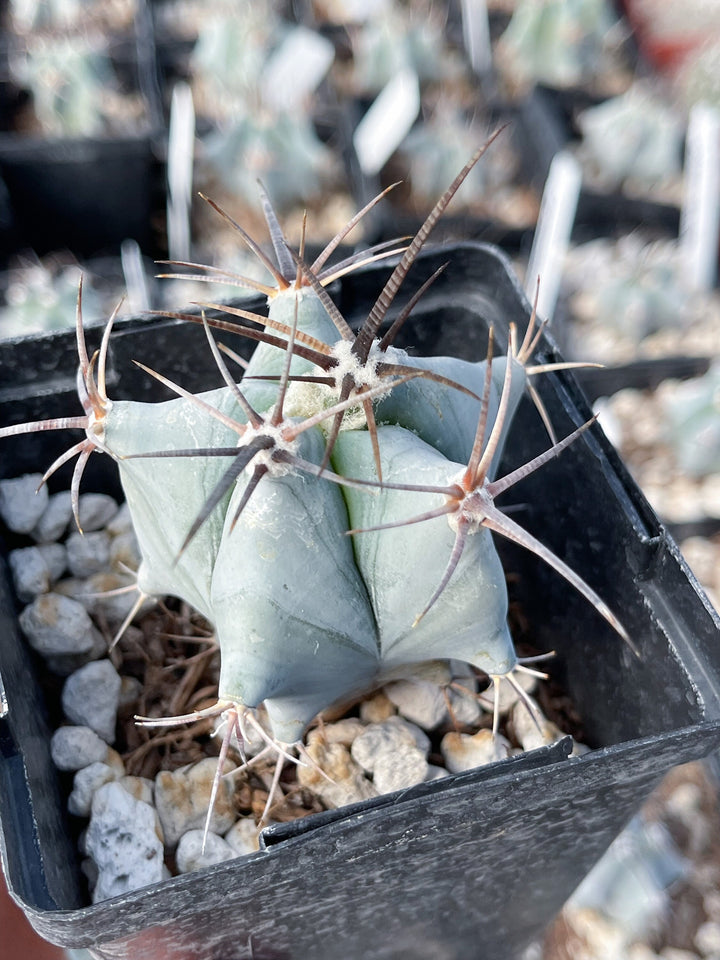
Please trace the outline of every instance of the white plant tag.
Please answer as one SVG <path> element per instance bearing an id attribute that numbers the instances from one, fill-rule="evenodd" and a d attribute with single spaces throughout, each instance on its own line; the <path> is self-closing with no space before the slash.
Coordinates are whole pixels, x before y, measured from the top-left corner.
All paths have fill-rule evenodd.
<path id="1" fill-rule="evenodd" d="M 195 119 L 192 91 L 186 83 L 177 83 L 173 90 L 169 124 L 167 174 L 168 188 L 167 211 L 167 227 L 169 258 L 175 260 L 190 260 L 191 231 L 190 216 L 191 207 L 194 157 Z"/>
<path id="2" fill-rule="evenodd" d="M 483 76 L 489 73 L 492 67 L 492 53 L 487 5 L 486 0 L 462 0 L 461 6 L 462 12 L 463 37 L 464 43 L 472 69 L 478 76 Z"/>
<path id="3" fill-rule="evenodd" d="M 127 295 L 127 303 L 128 311 L 134 315 L 148 311 L 151 307 L 147 276 L 144 268 L 141 249 L 136 240 L 129 238 L 121 243 L 121 262 Z"/>
<path id="4" fill-rule="evenodd" d="M 335 53 L 333 43 L 306 27 L 296 27 L 273 53 L 264 68 L 262 79 L 262 98 L 266 105 L 276 110 L 289 111 L 298 108 L 305 98 L 314 92 L 333 63 Z"/>
<path id="5" fill-rule="evenodd" d="M 717 273 L 718 241 L 720 220 L 720 113 L 708 104 L 700 103 L 692 107 L 689 120 L 686 145 L 684 196 L 681 212 L 679 247 L 684 269 L 684 275 L 692 289 L 699 291 L 709 291 L 714 285 Z"/>
<path id="6" fill-rule="evenodd" d="M 352 139 L 361 169 L 368 177 L 378 173 L 409 132 L 418 115 L 420 108 L 420 92 L 417 74 L 407 67 L 396 74 L 378 95 L 356 128 Z"/>
<path id="7" fill-rule="evenodd" d="M 552 160 L 543 193 L 539 215 L 525 279 L 525 291 L 530 301 L 534 301 L 539 277 L 538 316 L 542 319 L 551 318 L 557 301 L 565 258 L 576 213 L 582 178 L 581 168 L 577 160 L 568 151 L 559 151 Z"/>

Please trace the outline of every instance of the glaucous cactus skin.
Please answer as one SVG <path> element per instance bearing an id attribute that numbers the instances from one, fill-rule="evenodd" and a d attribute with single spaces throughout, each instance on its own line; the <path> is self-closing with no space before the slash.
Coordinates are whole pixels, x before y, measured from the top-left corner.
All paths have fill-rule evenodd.
<path id="1" fill-rule="evenodd" d="M 451 357 L 413 358 L 379 337 L 379 328 L 407 272 L 457 187 L 480 156 L 480 150 L 451 185 L 397 264 L 358 334 L 352 332 L 323 288 L 339 269 L 324 268 L 325 251 L 311 267 L 288 249 L 274 215 L 268 217 L 278 266 L 266 261 L 278 288 L 258 287 L 269 293 L 268 318 L 216 304 L 232 321 L 179 315 L 204 325 L 224 386 L 197 396 L 150 370 L 179 396 L 160 404 L 110 401 L 106 395 L 104 368 L 109 326 L 97 358 L 88 359 L 78 303 L 79 390 L 85 416 L 5 428 L 0 435 L 71 426 L 85 428 L 86 436 L 48 470 L 80 453 L 71 488 L 75 505 L 83 466 L 92 451 L 99 448 L 116 459 L 142 554 L 137 586 L 144 594 L 172 594 L 195 606 L 214 626 L 221 654 L 218 712 L 230 711 L 229 731 L 264 702 L 276 742 L 295 743 L 317 712 L 368 690 L 429 660 L 462 659 L 494 678 L 511 675 L 518 664 L 506 620 L 508 603 L 504 573 L 490 533 L 495 531 L 533 550 L 569 580 L 624 637 L 622 627 L 596 594 L 557 558 L 494 507 L 494 496 L 565 448 L 583 427 L 507 478 L 492 479 L 527 377 L 542 369 L 525 367 L 535 342 L 534 314 L 520 348 L 512 328 L 508 356 L 471 363 Z M 259 344 L 238 386 L 210 334 L 212 325 L 251 337 Z M 359 258 L 353 256 L 342 270 L 353 269 Z M 235 316 L 255 325 L 237 325 Z"/>
<path id="2" fill-rule="evenodd" d="M 138 583 L 144 591 L 177 594 L 198 608 L 213 623 L 222 653 L 219 701 L 253 708 L 264 702 L 276 737 L 283 742 L 296 741 L 312 718 L 323 708 L 372 688 L 386 675 L 428 660 L 461 658 L 494 675 L 509 673 L 517 663 L 506 622 L 507 598 L 503 571 L 489 531 L 478 531 L 439 601 L 415 627 L 414 623 L 440 582 L 453 546 L 454 534 L 445 517 L 392 530 L 346 535 L 353 528 L 398 521 L 431 508 L 427 493 L 379 488 L 371 436 L 366 421 L 354 411 L 351 428 L 341 429 L 329 461 L 335 475 L 367 482 L 365 489 L 347 487 L 288 464 L 271 464 L 235 522 L 235 513 L 253 475 L 249 467 L 241 471 L 178 558 L 185 536 L 227 467 L 228 459 L 206 454 L 211 448 L 230 449 L 238 435 L 193 401 L 183 397 L 159 405 L 127 404 L 109 413 L 104 443 L 116 456 L 144 558 Z M 449 485 L 469 458 L 482 403 L 459 389 L 422 377 L 389 389 L 376 406 L 383 482 Z M 242 393 L 265 414 L 276 404 L 280 384 L 251 379 L 258 374 L 281 376 L 284 357 L 279 349 L 261 343 L 241 382 Z M 432 358 L 414 362 L 403 351 L 393 350 L 394 363 L 459 378 L 457 383 L 481 396 L 488 364 L 440 358 L 435 372 Z M 305 333 L 334 344 L 338 333 L 322 324 L 313 291 L 305 291 L 297 306 L 297 335 Z M 317 426 L 295 439 L 292 453 L 320 469 L 327 440 Z M 202 395 L 199 399 L 242 424 L 248 423 L 228 387 Z M 420 437 L 434 434 L 439 404 L 445 420 L 454 426 L 445 439 L 460 454 L 456 463 Z M 393 390 L 406 391 L 401 425 L 391 422 Z M 325 395 L 318 392 L 314 412 L 306 393 L 305 414 L 332 412 Z M 197 450 L 197 457 L 143 457 L 155 441 L 153 453 Z M 493 418 L 498 412 L 499 394 L 495 378 L 485 401 Z M 292 356 L 290 376 L 310 373 L 308 360 Z M 270 301 L 269 317 L 277 321 L 276 301 Z M 521 391 L 514 389 L 511 404 L 514 410 Z M 497 358 L 497 370 L 505 371 L 504 358 Z M 280 300 L 284 323 L 288 304 Z"/>
<path id="3" fill-rule="evenodd" d="M 424 616 L 418 619 L 441 581 L 455 542 L 454 532 L 445 515 L 391 529 L 374 531 L 366 528 L 408 520 L 444 503 L 440 493 L 431 500 L 427 492 L 385 488 L 376 497 L 353 488 L 344 489 L 353 528 L 368 530 L 355 535 L 355 556 L 368 590 L 379 631 L 381 656 L 384 668 L 394 668 L 429 660 L 454 658 L 468 662 L 491 675 L 507 674 L 516 666 L 516 657 L 507 624 L 507 597 L 503 570 L 489 531 L 480 529 L 472 538 L 441 597 Z M 388 483 L 442 485 L 452 483 L 464 469 L 463 464 L 454 463 L 410 431 L 401 426 L 385 425 L 379 428 L 384 478 Z M 332 460 L 341 475 L 372 479 L 375 470 L 367 431 L 347 431 L 340 434 Z"/>

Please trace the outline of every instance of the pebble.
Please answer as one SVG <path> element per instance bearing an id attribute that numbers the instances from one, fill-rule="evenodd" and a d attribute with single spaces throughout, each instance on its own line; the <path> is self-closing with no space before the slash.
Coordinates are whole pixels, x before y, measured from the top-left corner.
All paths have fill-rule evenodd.
<path id="1" fill-rule="evenodd" d="M 107 755 L 104 762 L 115 769 L 120 777 L 125 777 L 125 769 L 124 762 L 120 754 L 114 749 L 112 747 L 108 747 Z"/>
<path id="2" fill-rule="evenodd" d="M 499 734 L 493 735 L 491 730 L 483 729 L 472 735 L 459 733 L 452 731 L 446 734 L 441 741 L 441 750 L 447 770 L 451 773 L 458 773 L 506 758 L 509 753 L 510 744 L 506 738 Z"/>
<path id="3" fill-rule="evenodd" d="M 447 716 L 447 703 L 444 696 L 443 690 L 434 683 L 424 680 L 399 680 L 385 686 L 384 691 L 402 716 L 426 730 L 430 731 L 436 728 Z"/>
<path id="4" fill-rule="evenodd" d="M 94 574 L 107 571 L 110 560 L 110 547 L 111 539 L 107 531 L 97 531 L 83 534 L 76 532 L 70 535 L 66 542 L 68 568 L 74 577 L 85 578 Z"/>
<path id="5" fill-rule="evenodd" d="M 624 932 L 611 921 L 595 910 L 588 908 L 573 908 L 565 908 L 564 916 L 572 933 L 572 943 L 575 951 L 573 957 L 603 958 L 619 960 L 624 957 L 626 944 Z"/>
<path id="6" fill-rule="evenodd" d="M 123 502 L 119 507 L 111 520 L 107 523 L 106 529 L 112 538 L 116 537 L 134 530 L 131 514 L 127 502 Z"/>
<path id="7" fill-rule="evenodd" d="M 63 544 L 51 543 L 37 545 L 38 549 L 44 558 L 48 566 L 52 582 L 58 580 L 65 572 L 67 568 L 67 554 L 66 549 Z"/>
<path id="8" fill-rule="evenodd" d="M 46 508 L 30 534 L 37 543 L 51 543 L 60 539 L 68 527 L 72 518 L 71 495 L 69 491 L 63 491 L 50 495 Z"/>
<path id="9" fill-rule="evenodd" d="M 396 714 L 396 707 L 385 693 L 381 690 L 376 693 L 370 698 L 362 702 L 359 709 L 360 719 L 366 723 L 380 723 L 392 716 Z"/>
<path id="10" fill-rule="evenodd" d="M 403 669 L 404 673 L 402 679 L 409 681 L 423 681 L 442 688 L 448 685 L 453 677 L 452 666 L 458 661 L 434 660 L 407 665 Z"/>
<path id="11" fill-rule="evenodd" d="M 445 778 L 449 776 L 448 770 L 444 767 L 428 764 L 427 769 L 427 774 L 424 782 L 429 782 Z"/>
<path id="12" fill-rule="evenodd" d="M 74 600 L 53 591 L 39 596 L 20 613 L 19 622 L 31 646 L 43 656 L 91 654 L 102 638 L 83 606 Z"/>
<path id="13" fill-rule="evenodd" d="M 49 495 L 45 484 L 37 490 L 42 480 L 42 474 L 37 473 L 0 481 L 0 515 L 8 528 L 15 533 L 26 534 L 30 533 L 40 520 L 48 505 Z"/>
<path id="14" fill-rule="evenodd" d="M 85 493 L 79 495 L 78 504 L 78 511 L 81 528 L 85 534 L 105 528 L 118 512 L 118 504 L 111 496 L 101 493 Z"/>
<path id="15" fill-rule="evenodd" d="M 425 761 L 430 747 L 430 741 L 420 728 L 400 718 L 392 717 L 382 723 L 370 726 L 351 744 L 351 757 L 366 773 L 374 773 L 377 762 L 382 756 L 398 757 L 406 753 L 420 753 Z"/>
<path id="16" fill-rule="evenodd" d="M 459 681 L 463 686 L 476 692 L 478 685 L 477 677 L 472 666 L 464 661 L 453 659 L 448 662 L 452 681 Z"/>
<path id="17" fill-rule="evenodd" d="M 306 739 L 308 744 L 317 741 L 323 742 L 327 744 L 339 743 L 346 747 L 350 747 L 354 740 L 365 732 L 366 726 L 359 718 L 346 718 L 339 721 L 316 727 L 309 731 Z"/>
<path id="18" fill-rule="evenodd" d="M 82 603 L 91 614 L 104 617 L 111 626 L 116 627 L 122 623 L 135 605 L 139 595 L 138 589 L 133 589 L 123 593 L 108 596 L 103 594 L 130 586 L 136 588 L 136 580 L 130 576 L 115 573 L 99 572 L 82 581 L 81 593 L 76 594 L 78 601 Z M 147 597 L 137 612 L 137 616 L 142 616 L 155 606 L 156 600 Z"/>
<path id="19" fill-rule="evenodd" d="M 530 699 L 535 708 L 532 715 L 527 705 L 522 702 L 517 702 L 513 708 L 511 717 L 514 733 L 523 750 L 527 751 L 548 745 L 561 739 L 564 735 L 555 724 L 545 718 L 535 701 Z"/>
<path id="20" fill-rule="evenodd" d="M 326 745 L 318 741 L 307 746 L 307 753 L 317 766 L 298 766 L 297 773 L 299 785 L 309 788 L 329 809 L 365 800 L 377 795 L 377 789 L 363 774 L 361 767 L 352 758 L 347 748 L 338 743 Z M 321 774 L 322 769 L 329 779 Z"/>
<path id="21" fill-rule="evenodd" d="M 450 715 L 456 724 L 470 726 L 477 725 L 483 711 L 474 690 L 465 688 L 461 690 L 460 685 L 449 687 L 447 691 L 449 703 L 448 710 Z"/>
<path id="22" fill-rule="evenodd" d="M 88 726 L 107 742 L 112 743 L 115 738 L 116 718 L 121 686 L 121 679 L 111 662 L 106 659 L 89 663 L 77 670 L 66 680 L 62 693 L 62 706 L 67 718 L 76 724 Z"/>
<path id="23" fill-rule="evenodd" d="M 131 794 L 134 798 L 150 805 L 154 805 L 154 782 L 148 778 L 126 775 L 117 780 L 120 785 Z"/>
<path id="24" fill-rule="evenodd" d="M 122 712 L 124 708 L 134 707 L 138 700 L 143 690 L 143 684 L 138 678 L 126 675 L 121 677 L 121 686 L 118 707 L 119 712 Z"/>
<path id="25" fill-rule="evenodd" d="M 219 761 L 211 756 L 195 764 L 172 772 L 162 771 L 155 777 L 155 801 L 167 846 L 173 849 L 184 834 L 193 829 L 203 829 L 208 811 L 213 782 Z M 222 777 L 211 814 L 210 828 L 214 833 L 223 834 L 233 825 L 237 816 L 233 803 L 233 785 L 229 779 Z M 225 761 L 225 773 L 235 768 L 231 762 Z"/>
<path id="26" fill-rule="evenodd" d="M 106 597 L 98 595 L 109 589 L 115 589 L 119 586 L 133 585 L 134 581 L 130 577 L 109 573 L 99 573 L 87 578 L 68 577 L 58 582 L 55 586 L 54 591 L 77 601 L 91 616 L 104 617 L 112 628 L 120 625 L 136 600 L 138 594 L 135 590 L 116 596 Z M 155 604 L 149 598 L 141 609 L 145 613 Z"/>
<path id="27" fill-rule="evenodd" d="M 179 840 L 176 852 L 176 862 L 179 873 L 183 874 L 202 869 L 235 857 L 236 853 L 227 841 L 213 832 L 208 832 L 203 852 L 203 829 L 193 829 L 184 834 Z"/>
<path id="28" fill-rule="evenodd" d="M 73 788 L 68 800 L 68 811 L 75 816 L 89 817 L 94 795 L 105 784 L 117 781 L 124 775 L 124 770 L 118 770 L 116 766 L 103 762 L 94 762 L 76 772 L 73 783 Z"/>
<path id="29" fill-rule="evenodd" d="M 243 817 L 236 822 L 225 834 L 225 839 L 236 855 L 245 855 L 259 851 L 259 836 L 258 829 L 254 821 L 251 817 Z"/>
<path id="30" fill-rule="evenodd" d="M 720 889 L 709 889 L 704 893 L 703 900 L 703 906 L 707 915 L 709 920 L 720 921 Z"/>
<path id="31" fill-rule="evenodd" d="M 626 960 L 660 960 L 659 956 L 650 947 L 645 944 L 639 942 L 630 945 L 627 949 L 625 956 L 626 956 Z"/>
<path id="32" fill-rule="evenodd" d="M 713 921 L 707 921 L 698 928 L 694 938 L 694 944 L 697 948 L 704 956 L 713 955 L 720 955 L 720 923 Z"/>
<path id="33" fill-rule="evenodd" d="M 14 550 L 9 553 L 8 560 L 18 598 L 21 602 L 29 602 L 39 595 L 48 592 L 53 584 L 63 573 L 66 565 L 66 554 L 63 546 L 58 544 L 48 544 L 40 546 L 33 546 Z"/>
<path id="34" fill-rule="evenodd" d="M 53 762 L 58 769 L 65 771 L 75 771 L 97 762 L 102 763 L 106 760 L 108 753 L 108 745 L 93 730 L 86 726 L 69 726 L 61 726 L 55 731 L 51 739 L 51 754 Z"/>
<path id="35" fill-rule="evenodd" d="M 136 571 L 139 567 L 141 562 L 141 556 L 135 533 L 130 531 L 113 536 L 110 545 L 110 553 L 109 558 L 112 571 L 121 574 L 127 574 L 128 570 Z"/>
<path id="36" fill-rule="evenodd" d="M 156 813 L 150 805 L 134 798 L 120 784 L 108 783 L 98 790 L 93 799 L 91 817 L 85 840 L 85 847 L 98 869 L 98 878 L 93 893 L 93 903 L 163 880 L 169 875 L 164 863 L 162 838 L 159 833 Z"/>
<path id="37" fill-rule="evenodd" d="M 415 747 L 407 747 L 393 754 L 385 753 L 378 757 L 374 765 L 373 782 L 379 794 L 383 794 L 411 787 L 426 780 L 429 773 L 429 766 L 424 753 Z"/>

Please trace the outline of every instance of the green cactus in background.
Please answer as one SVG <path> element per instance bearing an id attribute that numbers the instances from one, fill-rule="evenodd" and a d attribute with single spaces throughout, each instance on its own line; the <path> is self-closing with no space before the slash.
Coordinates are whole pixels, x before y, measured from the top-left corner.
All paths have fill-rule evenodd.
<path id="1" fill-rule="evenodd" d="M 602 239 L 590 241 L 571 250 L 567 256 L 565 281 L 575 315 L 582 320 L 592 320 L 637 347 L 646 337 L 662 329 L 682 327 L 691 315 L 692 298 L 685 284 L 682 261 L 673 242 L 659 241 L 648 243 L 638 234 L 630 234 L 612 242 Z"/>
<path id="2" fill-rule="evenodd" d="M 668 426 L 667 435 L 683 473 L 696 477 L 705 477 L 720 472 L 720 364 L 716 363 L 703 376 L 678 385 L 673 395 L 673 402 L 667 404 Z"/>
<path id="3" fill-rule="evenodd" d="M 169 593 L 189 601 L 213 623 L 222 657 L 218 701 L 214 707 L 182 718 L 153 718 L 158 725 L 223 714 L 227 718 L 225 749 L 234 732 L 260 727 L 253 711 L 264 702 L 280 759 L 318 712 L 433 660 L 457 658 L 485 671 L 496 683 L 526 668 L 517 658 L 507 623 L 508 601 L 504 573 L 490 533 L 497 533 L 535 552 L 577 588 L 629 643 L 622 626 L 596 593 L 558 558 L 494 505 L 494 498 L 563 450 L 590 424 L 586 424 L 510 475 L 496 478 L 497 465 L 517 404 L 531 377 L 548 368 L 527 366 L 539 335 L 533 317 L 521 341 L 513 328 L 506 357 L 493 357 L 491 333 L 486 355 L 474 363 L 450 357 L 413 358 L 391 344 L 433 275 L 381 338 L 379 330 L 409 269 L 438 219 L 484 150 L 479 151 L 460 172 L 405 251 L 359 331 L 353 333 L 324 288 L 335 277 L 388 252 L 368 250 L 330 268 L 328 258 L 370 203 L 311 265 L 287 246 L 271 207 L 265 204 L 277 262 L 272 262 L 237 224 L 238 233 L 263 260 L 273 284 L 233 278 L 268 295 L 268 317 L 209 302 L 201 306 L 222 310 L 229 319 L 177 315 L 203 325 L 224 386 L 196 397 L 157 372 L 147 371 L 177 392 L 177 399 L 157 404 L 112 401 L 106 396 L 105 365 L 111 322 L 96 357 L 87 356 L 78 306 L 81 417 L 4 428 L 0 437 L 43 429 L 82 427 L 87 435 L 46 472 L 79 453 L 72 484 L 74 506 L 84 465 L 94 449 L 105 451 L 117 461 L 143 558 L 137 577 L 140 595 Z M 255 339 L 259 344 L 238 385 L 212 337 L 213 326 Z M 209 267 L 204 278 L 228 280 Z"/>
<path id="4" fill-rule="evenodd" d="M 79 278 L 81 273 L 79 265 L 55 262 L 49 257 L 43 261 L 27 258 L 20 259 L 8 270 L 8 284 L 5 293 L 5 303 L 0 308 L 0 337 L 7 338 L 47 332 L 72 326 Z M 85 281 L 85 315 L 93 321 L 106 316 L 106 299 L 94 285 Z"/>
<path id="5" fill-rule="evenodd" d="M 44 136 L 68 137 L 89 137 L 135 131 L 145 119 L 140 98 L 123 95 L 101 38 L 82 35 L 47 37 L 41 35 L 29 39 L 24 50 L 14 54 L 11 65 L 14 79 L 31 91 L 34 113 Z"/>
<path id="6" fill-rule="evenodd" d="M 581 113 L 577 119 L 583 138 L 579 154 L 600 183 L 607 188 L 615 188 L 626 183 L 630 186 L 649 188 L 669 182 L 681 173 L 683 127 L 680 116 L 670 107 L 665 105 L 648 86 L 638 82 L 622 95 L 605 101 Z"/>
<path id="7" fill-rule="evenodd" d="M 601 73 L 608 56 L 608 34 L 616 21 L 611 4 L 604 0 L 520 0 L 509 24 L 499 43 L 498 54 L 512 76 L 514 82 L 542 82 L 563 87 L 586 83 Z"/>

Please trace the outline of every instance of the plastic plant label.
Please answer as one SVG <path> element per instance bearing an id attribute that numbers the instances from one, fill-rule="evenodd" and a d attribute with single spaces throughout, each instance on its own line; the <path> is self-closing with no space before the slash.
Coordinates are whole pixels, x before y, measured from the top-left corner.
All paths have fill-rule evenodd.
<path id="1" fill-rule="evenodd" d="M 142 252 L 139 244 L 133 239 L 128 238 L 121 245 L 121 263 L 125 285 L 127 289 L 127 302 L 129 313 L 140 313 L 151 309 L 151 301 L 147 278 L 143 264 Z"/>
<path id="2" fill-rule="evenodd" d="M 480 76 L 489 73 L 492 67 L 492 51 L 490 36 L 487 4 L 486 0 L 462 0 L 461 5 L 464 43 L 473 71 Z"/>
<path id="3" fill-rule="evenodd" d="M 286 38 L 272 55 L 264 68 L 262 80 L 262 96 L 266 105 L 277 110 L 290 110 L 297 109 L 305 98 L 314 92 L 333 63 L 334 57 L 334 48 L 332 43 L 315 32 L 303 27 L 296 27 Z"/>
<path id="4" fill-rule="evenodd" d="M 398 147 L 412 127 L 420 110 L 420 92 L 417 74 L 410 68 L 397 73 L 380 93 L 356 128 L 353 139 L 355 149 L 361 169 L 366 176 L 376 175 Z"/>
<path id="5" fill-rule="evenodd" d="M 708 291 L 714 286 L 717 269 L 718 241 L 720 222 L 720 172 L 717 167 L 720 160 L 720 114 L 715 108 L 700 102 L 692 108 L 688 126 L 686 151 L 684 196 L 681 214 L 680 239 L 681 253 L 685 268 L 685 275 L 692 288 L 699 291 Z"/>
<path id="6" fill-rule="evenodd" d="M 557 301 L 563 266 L 576 213 L 582 178 L 580 164 L 569 152 L 561 151 L 553 158 L 543 193 L 540 211 L 525 279 L 525 292 L 532 301 L 539 279 L 539 291 L 537 309 L 540 318 L 551 318 Z"/>
<path id="7" fill-rule="evenodd" d="M 167 219 L 168 244 L 170 259 L 187 260 L 190 254 L 190 210 L 191 206 L 194 156 L 195 116 L 192 93 L 188 84 L 180 83 L 174 87 L 172 97 L 169 130 L 167 176 L 168 182 Z"/>

